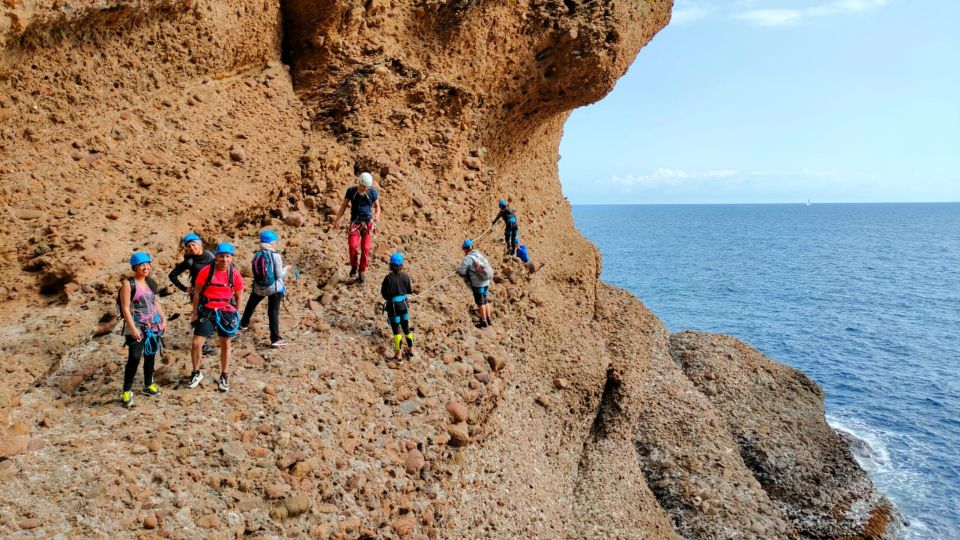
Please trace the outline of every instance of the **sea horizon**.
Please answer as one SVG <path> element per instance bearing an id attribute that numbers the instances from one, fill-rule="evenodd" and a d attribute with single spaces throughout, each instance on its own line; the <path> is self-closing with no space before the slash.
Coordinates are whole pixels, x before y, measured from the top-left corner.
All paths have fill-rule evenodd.
<path id="1" fill-rule="evenodd" d="M 573 206 L 614 206 L 618 207 L 629 206 L 797 206 L 795 205 L 806 206 L 808 201 L 800 201 L 796 202 L 699 202 L 677 203 L 586 203 L 569 202 Z M 852 202 L 848 201 L 832 202 L 820 202 L 809 200 L 810 206 L 817 205 L 953 205 L 960 204 L 960 201 L 893 201 L 871 202 Z"/>

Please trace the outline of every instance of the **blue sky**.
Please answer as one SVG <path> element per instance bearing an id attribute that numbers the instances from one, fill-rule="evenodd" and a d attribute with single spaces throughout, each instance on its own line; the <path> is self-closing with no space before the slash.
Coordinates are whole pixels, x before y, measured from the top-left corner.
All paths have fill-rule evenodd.
<path id="1" fill-rule="evenodd" d="M 565 194 L 574 203 L 709 203 L 862 202 L 960 201 L 960 0 L 676 0 L 672 22 L 644 49 L 614 91 L 599 103 L 575 111 L 567 123 L 561 147 L 560 172 Z"/>

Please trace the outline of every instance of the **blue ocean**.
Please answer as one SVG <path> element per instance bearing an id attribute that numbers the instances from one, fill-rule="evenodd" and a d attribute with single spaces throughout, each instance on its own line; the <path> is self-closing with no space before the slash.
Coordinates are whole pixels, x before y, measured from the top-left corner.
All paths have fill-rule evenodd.
<path id="1" fill-rule="evenodd" d="M 871 449 L 859 452 L 857 459 L 910 522 L 903 537 L 913 539 L 960 538 L 960 252 L 960 204 L 684 205 L 574 206 L 575 223 L 603 254 L 603 280 L 634 293 L 674 332 L 689 328 L 735 335 L 774 359 L 808 373 L 825 391 L 828 422 L 868 443 Z"/>

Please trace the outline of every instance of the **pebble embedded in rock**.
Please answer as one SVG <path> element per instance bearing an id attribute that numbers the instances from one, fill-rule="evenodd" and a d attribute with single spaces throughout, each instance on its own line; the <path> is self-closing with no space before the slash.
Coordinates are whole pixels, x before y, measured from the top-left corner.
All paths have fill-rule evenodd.
<path id="1" fill-rule="evenodd" d="M 275 485 L 268 486 L 265 490 L 265 492 L 269 498 L 273 498 L 275 499 L 283 497 L 289 490 L 289 486 L 285 484 L 273 484 Z"/>
<path id="2" fill-rule="evenodd" d="M 450 443 L 454 446 L 466 446 L 470 441 L 469 429 L 467 423 L 464 421 L 454 424 L 452 424 L 447 427 L 447 433 L 450 437 Z"/>
<path id="3" fill-rule="evenodd" d="M 469 169 L 476 170 L 480 170 L 482 166 L 482 160 L 479 158 L 470 156 L 472 157 L 465 157 L 463 160 L 463 164 Z"/>
<path id="4" fill-rule="evenodd" d="M 420 471 L 425 465 L 425 459 L 422 453 L 415 448 L 408 452 L 405 462 L 405 467 L 408 473 L 414 474 Z"/>
<path id="5" fill-rule="evenodd" d="M 24 530 L 31 530 L 40 527 L 42 524 L 42 520 L 35 518 L 28 519 L 20 520 L 19 524 L 20 528 Z"/>
<path id="6" fill-rule="evenodd" d="M 464 422 L 468 416 L 468 410 L 466 406 L 462 401 L 456 400 L 449 400 L 446 405 L 446 409 L 455 422 Z"/>

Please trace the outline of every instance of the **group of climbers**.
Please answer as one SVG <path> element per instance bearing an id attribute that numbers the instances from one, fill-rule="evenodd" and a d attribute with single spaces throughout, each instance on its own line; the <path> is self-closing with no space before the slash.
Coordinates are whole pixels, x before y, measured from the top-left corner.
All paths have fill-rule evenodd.
<path id="1" fill-rule="evenodd" d="M 187 388 L 195 388 L 202 382 L 201 357 L 213 352 L 206 341 L 217 333 L 220 353 L 220 374 L 217 380 L 219 391 L 228 392 L 231 344 L 238 332 L 248 328 L 254 312 L 263 299 L 267 299 L 271 346 L 277 349 L 288 344 L 280 335 L 280 306 L 286 291 L 284 281 L 291 267 L 285 266 L 276 245 L 280 238 L 274 230 L 264 230 L 259 235 L 260 245 L 252 260 L 253 288 L 241 317 L 238 313 L 245 281 L 232 261 L 237 251 L 229 242 L 219 243 L 214 251 L 206 250 L 199 235 L 190 232 L 183 239 L 184 258 L 169 274 L 172 284 L 192 297 L 191 322 L 193 333 L 191 352 L 192 372 L 186 383 Z M 145 395 L 158 395 L 159 389 L 153 380 L 155 358 L 163 345 L 166 318 L 161 307 L 157 285 L 151 277 L 152 261 L 148 253 L 136 252 L 129 259 L 134 276 L 123 282 L 118 299 L 118 307 L 123 321 L 128 357 L 124 375 L 122 402 L 127 407 L 133 402 L 133 382 L 142 357 Z M 358 178 L 357 185 L 349 187 L 334 219 L 333 228 L 338 229 L 346 208 L 350 205 L 350 221 L 347 235 L 351 274 L 357 284 L 363 283 L 369 263 L 372 241 L 380 215 L 380 201 L 370 173 L 364 172 Z M 414 335 L 410 325 L 410 298 L 415 295 L 410 276 L 404 269 L 404 256 L 394 252 L 389 259 L 389 272 L 381 284 L 381 294 L 392 335 L 394 360 L 401 360 L 404 344 L 407 358 L 414 358 Z M 456 271 L 472 289 L 480 329 L 492 325 L 492 305 L 489 298 L 494 269 L 470 238 L 462 242 L 463 259 Z M 519 245 L 517 217 L 505 200 L 500 200 L 498 213 L 491 226 L 501 219 L 505 222 L 504 241 L 508 255 L 526 258 L 526 246 Z M 189 272 L 189 285 L 183 284 L 179 278 L 185 272 Z"/>

